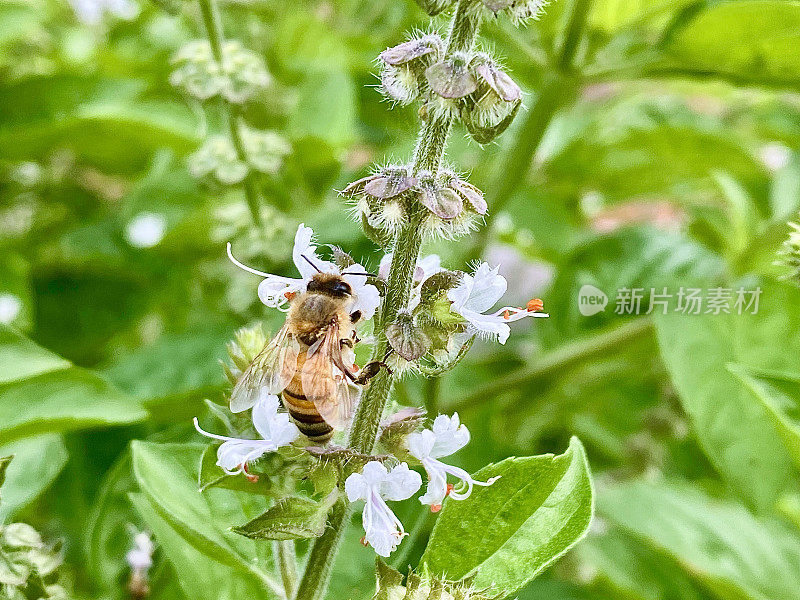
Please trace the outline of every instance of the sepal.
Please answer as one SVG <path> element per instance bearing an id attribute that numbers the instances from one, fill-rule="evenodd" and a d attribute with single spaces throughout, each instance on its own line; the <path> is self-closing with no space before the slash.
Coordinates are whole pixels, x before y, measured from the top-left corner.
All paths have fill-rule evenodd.
<path id="1" fill-rule="evenodd" d="M 417 327 L 411 314 L 406 311 L 401 311 L 397 316 L 394 322 L 389 325 L 386 330 L 386 335 L 391 347 L 399 356 L 408 361 L 416 360 L 426 353 L 430 345 L 430 340 L 422 328 Z"/>

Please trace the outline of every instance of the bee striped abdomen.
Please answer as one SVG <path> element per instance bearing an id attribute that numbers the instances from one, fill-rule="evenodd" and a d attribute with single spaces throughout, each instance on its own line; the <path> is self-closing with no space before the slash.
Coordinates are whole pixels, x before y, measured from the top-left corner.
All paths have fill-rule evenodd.
<path id="1" fill-rule="evenodd" d="M 301 432 L 308 437 L 310 441 L 322 445 L 327 443 L 332 438 L 334 430 L 321 416 L 315 406 L 302 392 L 301 376 L 299 368 L 289 385 L 282 391 L 283 404 Z"/>

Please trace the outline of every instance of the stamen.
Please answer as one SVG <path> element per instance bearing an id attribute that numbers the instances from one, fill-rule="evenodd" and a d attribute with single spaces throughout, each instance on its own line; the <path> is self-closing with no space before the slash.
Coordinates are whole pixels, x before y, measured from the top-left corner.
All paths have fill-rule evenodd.
<path id="1" fill-rule="evenodd" d="M 441 511 L 442 507 L 442 505 L 440 504 L 434 504 L 430 506 L 431 513 L 437 513 Z"/>
<path id="2" fill-rule="evenodd" d="M 248 469 L 249 468 L 246 462 L 240 466 L 244 473 L 247 480 L 253 483 L 255 483 L 259 480 L 259 476 L 251 473 Z"/>
<path id="3" fill-rule="evenodd" d="M 528 312 L 533 312 L 542 311 L 544 307 L 542 299 L 535 298 L 530 300 L 527 304 L 526 308 L 527 308 Z"/>
<path id="4" fill-rule="evenodd" d="M 454 488 L 454 484 L 450 483 L 448 483 L 446 489 L 446 496 L 450 494 L 453 490 Z"/>
<path id="5" fill-rule="evenodd" d="M 297 295 L 296 292 L 285 292 L 284 295 L 285 298 L 290 301 L 294 299 L 296 296 Z"/>
<path id="6" fill-rule="evenodd" d="M 233 256 L 230 242 L 228 242 L 226 248 L 228 257 L 233 264 L 246 271 L 259 276 L 264 277 L 270 277 L 270 274 L 262 272 L 245 265 L 239 261 Z"/>
<path id="7" fill-rule="evenodd" d="M 503 313 L 503 318 L 507 320 L 510 318 L 510 314 L 509 310 L 506 309 Z"/>
<path id="8" fill-rule="evenodd" d="M 366 539 L 366 536 L 362 536 L 359 541 L 361 545 L 362 545 L 365 547 L 369 547 L 369 543 Z"/>

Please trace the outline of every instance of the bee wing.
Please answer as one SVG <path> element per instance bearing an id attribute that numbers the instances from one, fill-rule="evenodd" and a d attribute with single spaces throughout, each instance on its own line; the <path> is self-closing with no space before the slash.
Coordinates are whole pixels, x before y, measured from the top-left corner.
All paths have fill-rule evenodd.
<path id="1" fill-rule="evenodd" d="M 269 394 L 278 394 L 287 386 L 293 377 L 297 367 L 297 363 L 300 346 L 298 341 L 289 333 L 289 328 L 287 322 L 276 335 L 255 358 L 236 383 L 232 392 L 230 408 L 232 412 L 241 412 L 254 406 L 264 388 Z"/>
<path id="2" fill-rule="evenodd" d="M 326 422 L 336 429 L 342 429 L 349 421 L 353 412 L 355 397 L 351 390 L 344 372 L 338 365 L 342 363 L 338 324 L 333 323 L 329 326 L 321 339 L 309 349 L 301 374 L 303 393 L 309 401 L 313 402 L 317 410 Z"/>

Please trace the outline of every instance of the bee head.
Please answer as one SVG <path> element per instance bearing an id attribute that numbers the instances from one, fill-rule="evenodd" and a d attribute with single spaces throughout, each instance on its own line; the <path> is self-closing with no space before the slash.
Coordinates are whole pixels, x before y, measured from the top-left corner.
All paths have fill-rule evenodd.
<path id="1" fill-rule="evenodd" d="M 317 273 L 312 277 L 307 286 L 307 291 L 325 294 L 337 298 L 346 298 L 352 296 L 352 288 L 341 276 L 328 273 Z"/>

